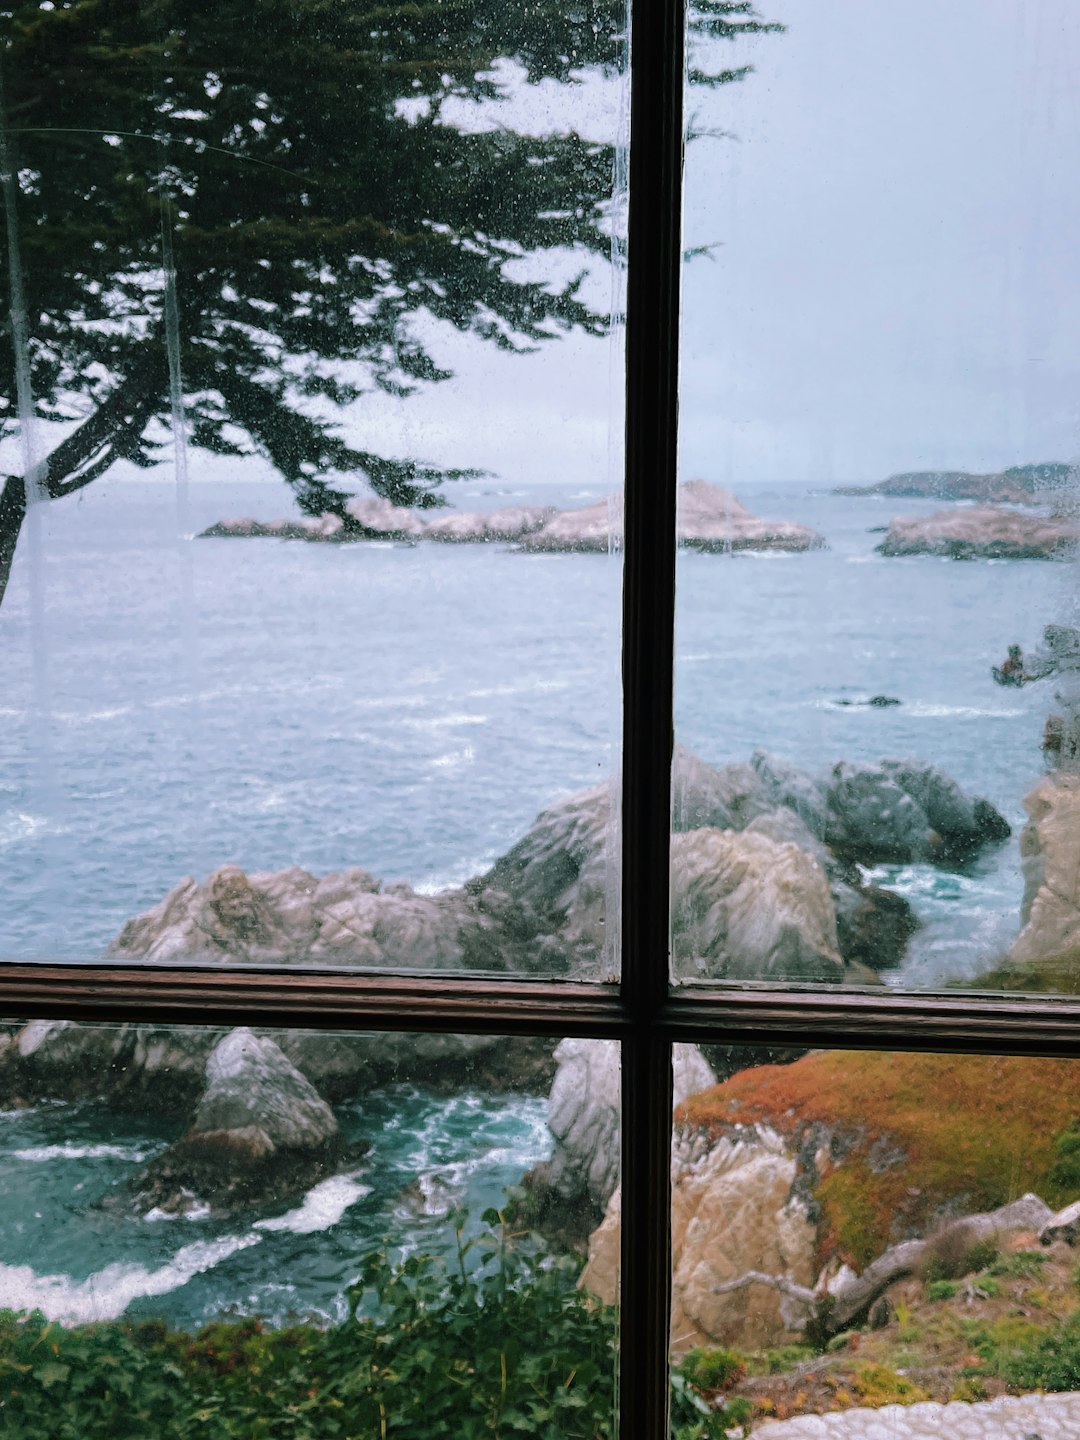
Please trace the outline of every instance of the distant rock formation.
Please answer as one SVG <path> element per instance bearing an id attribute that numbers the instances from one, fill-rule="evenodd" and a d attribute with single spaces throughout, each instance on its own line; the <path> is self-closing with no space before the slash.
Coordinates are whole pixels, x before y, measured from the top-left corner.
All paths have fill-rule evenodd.
<path id="1" fill-rule="evenodd" d="M 824 547 L 824 539 L 809 527 L 794 522 L 763 520 L 751 514 L 729 490 L 700 480 L 678 486 L 676 530 L 677 542 L 682 547 L 721 553 L 750 549 L 798 552 Z M 524 539 L 523 548 L 532 551 L 607 551 L 613 542 L 621 540 L 623 532 L 623 496 L 614 495 L 593 505 L 556 514 L 542 529 Z"/>
<path id="2" fill-rule="evenodd" d="M 428 523 L 422 530 L 425 538 L 446 543 L 486 543 L 491 542 L 514 543 L 542 529 L 557 513 L 555 506 L 506 506 L 487 512 L 451 512 Z"/>
<path id="3" fill-rule="evenodd" d="M 1032 516 L 1008 509 L 981 507 L 936 512 L 926 517 L 897 518 L 892 521 L 883 542 L 875 548 L 885 556 L 931 555 L 961 560 L 981 558 L 1006 559 L 1052 559 L 1064 557 L 1073 551 L 1080 540 L 1080 530 L 1074 522 L 1065 518 Z"/>
<path id="4" fill-rule="evenodd" d="M 346 505 L 347 520 L 330 514 L 308 519 L 260 521 L 249 518 L 223 520 L 209 527 L 199 538 L 254 537 L 343 542 L 381 538 L 403 541 L 426 539 L 447 543 L 519 543 L 524 550 L 605 552 L 623 536 L 623 496 L 615 495 L 585 508 L 560 512 L 549 506 L 510 506 L 488 512 L 451 512 L 426 522 L 412 512 L 378 497 L 352 499 Z M 747 549 L 797 552 L 824 546 L 823 538 L 808 527 L 791 522 L 762 520 L 752 515 L 729 491 L 700 480 L 678 487 L 677 542 L 685 547 L 722 553 Z"/>
<path id="5" fill-rule="evenodd" d="M 997 473 L 974 473 L 947 470 L 898 473 L 871 485 L 838 487 L 833 493 L 840 495 L 865 496 L 879 495 L 947 500 L 973 500 L 991 504 L 1031 504 L 1071 483 L 1077 475 L 1077 468 L 1057 461 L 1012 467 Z"/>

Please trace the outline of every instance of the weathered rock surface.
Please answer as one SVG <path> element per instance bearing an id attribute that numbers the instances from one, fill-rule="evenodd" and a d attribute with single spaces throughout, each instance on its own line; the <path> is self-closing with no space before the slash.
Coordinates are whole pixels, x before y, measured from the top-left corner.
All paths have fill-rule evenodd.
<path id="1" fill-rule="evenodd" d="M 424 538 L 449 543 L 517 542 L 543 528 L 557 514 L 554 506 L 510 506 L 484 512 L 452 512 L 428 523 L 423 530 Z"/>
<path id="2" fill-rule="evenodd" d="M 940 511 L 926 517 L 906 517 L 893 519 L 883 542 L 876 549 L 885 556 L 900 556 L 925 554 L 956 559 L 992 558 L 997 559 L 1050 559 L 1063 557 L 1075 549 L 1080 533 L 1074 522 L 1064 518 L 1042 518 L 1007 509 L 980 507 L 971 509 Z"/>
<path id="3" fill-rule="evenodd" d="M 236 866 L 223 866 L 201 884 L 188 876 L 155 907 L 127 923 L 106 954 L 109 959 L 163 963 L 214 961 L 388 967 L 418 969 L 466 968 L 493 971 L 565 968 L 568 959 L 549 943 L 540 959 L 530 942 L 536 926 L 519 904 L 490 886 L 481 897 L 460 889 L 433 896 L 420 895 L 405 884 L 382 885 L 366 871 L 355 869 L 318 878 L 296 866 L 282 872 L 253 872 L 249 875 Z"/>
<path id="4" fill-rule="evenodd" d="M 548 1125 L 554 1140 L 553 1156 L 525 1177 L 536 1216 L 542 1221 L 556 1214 L 563 1232 L 583 1239 L 596 1224 L 618 1184 L 620 1167 L 620 1048 L 615 1041 L 569 1038 L 562 1040 L 554 1053 L 557 1067 L 548 1102 Z M 675 1105 L 715 1083 L 717 1077 L 695 1045 L 675 1044 L 673 1060 L 673 1089 Z"/>
<path id="5" fill-rule="evenodd" d="M 218 1215 L 270 1201 L 279 1202 L 307 1190 L 313 1182 L 338 1167 L 344 1149 L 333 1112 L 306 1078 L 290 1062 L 274 1042 L 243 1027 L 233 1030 L 219 1041 L 206 1059 L 206 1085 L 187 1133 L 147 1165 L 132 1183 L 136 1209 L 144 1213 L 152 1208 L 175 1214 L 202 1200 Z"/>
<path id="6" fill-rule="evenodd" d="M 259 521 L 249 517 L 227 519 L 215 523 L 202 532 L 199 538 L 265 538 L 311 540 L 327 540 L 342 537 L 343 523 L 339 516 L 325 515 L 320 517 L 298 518 L 282 518 L 266 521 Z"/>
<path id="7" fill-rule="evenodd" d="M 842 762 L 835 766 L 824 783 L 829 814 L 824 838 L 839 856 L 864 864 L 887 863 L 946 862 L 972 855 L 985 845 L 998 843 L 1010 834 L 1008 824 L 988 801 L 966 796 L 951 778 L 932 766 L 909 760 L 884 760 L 877 766 Z"/>
<path id="8" fill-rule="evenodd" d="M 346 503 L 345 510 L 352 523 L 348 528 L 348 538 L 416 539 L 426 532 L 426 525 L 409 509 L 393 505 L 390 501 L 378 496 L 354 498 Z"/>
<path id="9" fill-rule="evenodd" d="M 1055 957 L 1080 946 L 1080 774 L 1058 772 L 1042 779 L 1026 796 L 1024 804 L 1030 818 L 1021 833 L 1020 846 L 1025 888 L 1021 914 L 1022 929 L 1010 952 L 1009 961 L 1020 965 Z"/>
<path id="10" fill-rule="evenodd" d="M 1071 483 L 1077 471 L 1074 466 L 1055 461 L 1014 467 L 995 473 L 972 473 L 960 471 L 931 471 L 899 473 L 867 486 L 838 487 L 833 493 L 841 495 L 878 495 L 957 500 L 975 500 L 990 504 L 1029 504 Z"/>
<path id="11" fill-rule="evenodd" d="M 814 1282 L 816 1230 L 806 1203 L 795 1191 L 798 1163 L 779 1136 L 765 1128 L 724 1139 L 709 1147 L 681 1136 L 674 1147 L 672 1168 L 673 1284 L 671 1337 L 674 1348 L 681 1350 L 700 1344 L 734 1344 L 753 1350 L 797 1338 L 806 1310 L 793 1304 L 777 1290 L 764 1286 L 747 1287 L 724 1294 L 715 1293 L 717 1286 L 753 1270 L 786 1276 L 807 1287 Z M 588 1263 L 581 1279 L 584 1286 L 609 1304 L 616 1299 L 622 1193 L 615 1193 L 600 1228 L 590 1238 Z"/>
<path id="12" fill-rule="evenodd" d="M 822 538 L 808 527 L 793 522 L 764 520 L 753 515 L 725 488 L 702 481 L 693 481 L 678 487 L 676 530 L 678 544 L 691 548 L 721 552 L 751 549 L 802 551 L 823 546 Z M 523 541 L 525 549 L 549 551 L 606 551 L 621 539 L 623 531 L 623 497 L 616 495 L 579 510 L 559 512 L 543 528 Z"/>
<path id="13" fill-rule="evenodd" d="M 845 965 L 839 952 L 834 909 L 825 873 L 815 859 L 792 842 L 778 843 L 759 833 L 702 829 L 672 836 L 672 905 L 673 963 L 677 974 L 693 978 L 788 980 L 842 984 Z"/>

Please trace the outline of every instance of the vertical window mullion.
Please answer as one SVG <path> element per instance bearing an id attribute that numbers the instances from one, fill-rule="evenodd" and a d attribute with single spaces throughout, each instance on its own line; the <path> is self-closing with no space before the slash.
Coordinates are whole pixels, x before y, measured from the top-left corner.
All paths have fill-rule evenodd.
<path id="1" fill-rule="evenodd" d="M 619 1404 L 621 1440 L 661 1440 L 667 1433 L 669 1397 L 671 1046 L 654 1028 L 668 992 L 670 762 L 673 740 L 673 660 L 683 117 L 684 11 L 682 0 L 631 0 L 631 124 L 628 241 L 624 602 L 623 613 L 622 985 L 632 1031 L 623 1047 L 622 1118 L 621 1327 Z"/>

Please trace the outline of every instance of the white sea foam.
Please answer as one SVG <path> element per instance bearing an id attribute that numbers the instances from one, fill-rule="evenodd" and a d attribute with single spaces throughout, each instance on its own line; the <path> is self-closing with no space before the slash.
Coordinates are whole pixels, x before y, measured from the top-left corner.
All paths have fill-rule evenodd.
<path id="1" fill-rule="evenodd" d="M 170 1262 L 153 1271 L 140 1264 L 120 1262 L 110 1264 L 81 1282 L 63 1274 L 39 1275 L 29 1266 L 0 1265 L 0 1305 L 16 1310 L 41 1310 L 49 1319 L 69 1323 L 81 1323 L 118 1318 L 134 1300 L 167 1294 L 180 1288 L 198 1274 L 211 1270 L 235 1253 L 261 1242 L 261 1235 L 245 1235 L 195 1242 L 180 1249 Z"/>
<path id="2" fill-rule="evenodd" d="M 407 719 L 401 723 L 408 728 L 423 731 L 434 731 L 465 726 L 484 725 L 490 723 L 490 716 L 483 714 L 474 714 L 463 712 L 453 712 L 445 715 L 421 719 Z"/>
<path id="3" fill-rule="evenodd" d="M 279 1216 L 255 1222 L 254 1229 L 266 1231 L 288 1231 L 295 1234 L 312 1234 L 326 1230 L 340 1221 L 349 1207 L 371 1192 L 372 1187 L 361 1182 L 353 1175 L 335 1175 L 313 1187 L 305 1196 L 300 1206 Z"/>
<path id="4" fill-rule="evenodd" d="M 953 706 L 923 702 L 914 702 L 906 707 L 907 714 L 919 718 L 938 718 L 951 717 L 974 718 L 1013 718 L 1027 713 L 1021 708 L 996 708 L 992 709 L 966 706 Z"/>
<path id="5" fill-rule="evenodd" d="M 2 1152 L 8 1158 L 31 1162 L 48 1162 L 57 1160 L 118 1159 L 138 1163 L 144 1162 L 158 1152 L 158 1147 L 130 1146 L 106 1143 L 98 1144 L 80 1144 L 68 1142 L 13 1149 Z"/>
<path id="6" fill-rule="evenodd" d="M 465 746 L 459 751 L 449 752 L 436 757 L 430 761 L 430 767 L 439 769 L 455 770 L 472 763 L 475 758 L 475 752 L 473 746 Z"/>

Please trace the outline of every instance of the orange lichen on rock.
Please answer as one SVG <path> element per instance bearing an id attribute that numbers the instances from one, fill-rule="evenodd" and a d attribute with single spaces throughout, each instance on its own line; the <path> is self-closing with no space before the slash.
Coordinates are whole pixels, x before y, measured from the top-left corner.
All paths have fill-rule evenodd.
<path id="1" fill-rule="evenodd" d="M 823 1159 L 810 1181 L 820 1208 L 822 1254 L 839 1254 L 861 1268 L 895 1241 L 930 1231 L 940 1221 L 962 1214 L 994 1209 L 1031 1190 L 1056 1207 L 1078 1197 L 1051 1182 L 1055 1139 L 1080 1113 L 1080 1064 L 1059 1059 L 831 1051 L 813 1053 L 790 1065 L 768 1065 L 748 1069 L 685 1102 L 675 1114 L 679 1127 L 720 1136 L 736 1126 L 761 1123 L 791 1139 L 805 1156 L 808 1145 Z"/>

